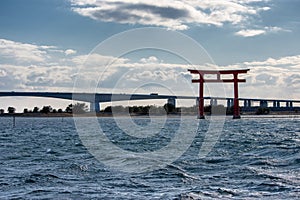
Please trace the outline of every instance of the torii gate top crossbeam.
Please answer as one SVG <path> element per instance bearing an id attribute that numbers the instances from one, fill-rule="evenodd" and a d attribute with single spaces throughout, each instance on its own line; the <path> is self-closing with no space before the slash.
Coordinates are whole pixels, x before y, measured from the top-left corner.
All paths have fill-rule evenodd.
<path id="1" fill-rule="evenodd" d="M 202 75 L 207 74 L 232 74 L 247 73 L 250 69 L 233 70 L 200 70 L 188 69 L 189 72 L 193 74 L 198 74 Z"/>
<path id="2" fill-rule="evenodd" d="M 244 79 L 239 79 L 238 80 L 237 75 L 241 73 L 246 73 L 250 70 L 249 69 L 235 70 L 222 70 L 218 71 L 206 70 L 195 70 L 189 69 L 188 71 L 192 74 L 198 74 L 200 78 L 198 79 L 194 79 L 193 78 L 192 83 L 198 83 L 202 82 L 209 83 L 216 83 L 221 82 L 225 83 L 238 82 L 246 82 L 246 80 Z M 226 75 L 230 74 L 234 75 L 234 78 L 232 79 L 221 79 L 221 74 L 226 74 Z M 205 79 L 204 75 L 206 74 L 211 75 L 217 75 L 216 79 Z"/>

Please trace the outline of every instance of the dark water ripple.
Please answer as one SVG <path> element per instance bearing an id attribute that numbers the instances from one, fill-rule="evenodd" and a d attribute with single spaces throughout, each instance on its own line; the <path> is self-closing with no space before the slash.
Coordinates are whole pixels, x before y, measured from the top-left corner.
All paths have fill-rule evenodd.
<path id="1" fill-rule="evenodd" d="M 198 158 L 199 147 L 203 141 L 208 122 L 203 122 L 198 134 L 190 148 L 175 162 L 160 170 L 141 174 L 133 174 L 117 172 L 108 168 L 95 159 L 82 144 L 76 131 L 73 119 L 49 118 L 17 118 L 16 128 L 12 128 L 12 118 L 0 118 L 0 199 L 217 199 L 298 199 L 300 195 L 300 119 L 290 119 L 286 118 L 276 119 L 255 119 L 227 120 L 220 138 L 212 151 L 204 158 Z M 118 130 L 114 125 L 113 119 L 99 119 L 111 139 L 117 145 L 128 150 L 143 152 L 147 150 L 153 151 L 166 145 L 173 137 L 171 129 L 176 129 L 176 119 L 171 119 L 159 133 L 151 138 L 143 139 L 132 138 Z M 144 125 L 145 119 L 135 119 L 137 124 Z"/>

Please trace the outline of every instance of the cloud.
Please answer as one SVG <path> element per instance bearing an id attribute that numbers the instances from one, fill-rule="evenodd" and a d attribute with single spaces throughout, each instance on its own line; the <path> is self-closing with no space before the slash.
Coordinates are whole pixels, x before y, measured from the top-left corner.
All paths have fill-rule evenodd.
<path id="1" fill-rule="evenodd" d="M 51 63 L 56 62 L 60 59 L 66 55 L 76 54 L 76 51 L 72 49 L 62 50 L 55 46 L 40 45 L 18 42 L 14 41 L 0 38 L 0 63 L 8 63 L 13 64 L 27 65 L 41 63 L 46 63 L 51 66 Z"/>
<path id="2" fill-rule="evenodd" d="M 274 76 L 275 75 L 264 73 L 262 73 L 260 74 L 255 77 L 257 82 L 262 83 L 260 84 L 265 84 L 269 85 L 276 84 L 278 79 L 278 77 Z"/>
<path id="3" fill-rule="evenodd" d="M 1 76 L 0 74 L 1 90 L 28 90 L 30 91 L 35 90 L 56 91 L 54 90 L 61 91 L 69 91 L 74 85 L 72 76 L 77 70 L 70 66 L 43 66 L 41 65 L 37 66 L 31 65 L 33 66 L 9 65 L 5 64 L 0 66 L 0 70 Z"/>
<path id="4" fill-rule="evenodd" d="M 145 63 L 158 63 L 158 61 L 157 57 L 153 56 L 149 56 L 151 57 L 145 58 L 140 59 L 140 62 Z"/>
<path id="5" fill-rule="evenodd" d="M 63 50 L 51 45 L 40 45 L 24 43 L 5 39 L 0 39 L 0 74 L 1 90 L 7 90 L 11 89 L 22 90 L 37 90 L 40 88 L 47 90 L 53 88 L 68 87 L 68 91 L 73 85 L 72 75 L 77 71 L 78 67 L 73 65 L 72 58 L 66 57 L 66 54 L 70 55 L 76 51 L 71 49 Z"/>
<path id="6" fill-rule="evenodd" d="M 50 91 L 72 91 L 75 79 L 79 82 L 80 90 L 87 91 L 86 88 L 97 86 L 98 92 L 119 92 L 123 93 L 132 92 L 136 89 L 152 83 L 168 89 L 163 91 L 175 91 L 184 95 L 192 95 L 185 92 L 187 87 L 193 87 L 197 94 L 197 86 L 189 81 L 193 77 L 186 70 L 192 66 L 182 63 L 172 63 L 165 61 L 160 57 L 150 56 L 133 60 L 125 57 L 117 58 L 112 56 L 96 54 L 84 55 L 72 55 L 74 51 L 62 50 L 52 46 L 35 45 L 11 41 L 2 39 L 2 47 L 0 51 L 1 60 L 0 65 L 0 90 L 6 90 L 33 91 L 37 90 Z M 300 69 L 300 55 L 293 55 L 277 58 L 268 58 L 262 61 L 251 61 L 224 66 L 204 65 L 206 66 L 193 66 L 191 68 L 208 69 L 230 69 L 251 68 L 250 72 L 244 76 L 247 80 L 247 84 L 241 84 L 241 97 L 280 98 L 289 98 L 300 99 L 299 93 L 300 83 L 299 79 Z M 232 87 L 229 85 L 224 85 L 229 95 L 232 93 Z M 66 56 L 67 51 L 72 54 Z M 156 92 L 163 93 L 160 91 L 159 87 Z M 8 50 L 3 48 L 8 46 Z"/>
<path id="7" fill-rule="evenodd" d="M 46 53 L 45 49 L 50 48 L 52 47 L 48 46 L 50 47 L 44 46 L 39 46 L 31 44 L 22 43 L 4 39 L 0 39 L 0 57 L 8 59 L 13 59 L 19 62 L 41 62 L 45 61 L 46 57 Z"/>
<path id="8" fill-rule="evenodd" d="M 285 99 L 300 99 L 300 81 L 299 77 L 300 71 L 300 55 L 296 55 L 292 56 L 288 56 L 276 58 L 269 58 L 265 60 L 261 61 L 252 61 L 225 66 L 220 66 L 221 69 L 240 69 L 249 68 L 250 70 L 247 75 L 244 75 L 247 81 L 246 84 L 239 84 L 243 89 L 240 90 L 242 97 L 272 98 Z"/>
<path id="9" fill-rule="evenodd" d="M 286 32 L 291 32 L 291 30 L 284 29 L 280 27 L 265 27 L 266 30 L 271 33 Z"/>
<path id="10" fill-rule="evenodd" d="M 0 77 L 4 77 L 8 75 L 7 74 L 5 70 L 3 69 L 1 70 L 0 71 Z"/>
<path id="11" fill-rule="evenodd" d="M 119 58 L 111 56 L 96 54 L 98 53 L 93 53 L 91 54 L 85 55 L 81 55 L 73 57 L 72 60 L 75 64 L 80 65 L 82 65 L 90 67 L 101 67 L 113 64 L 123 64 L 130 60 L 126 59 L 127 58 Z"/>
<path id="12" fill-rule="evenodd" d="M 246 37 L 251 37 L 261 35 L 266 33 L 266 31 L 264 30 L 260 30 L 256 29 L 258 30 L 252 29 L 247 29 L 245 30 L 241 30 L 237 32 L 236 31 L 236 35 Z"/>
<path id="13" fill-rule="evenodd" d="M 74 57 L 74 62 L 82 66 L 79 72 L 76 76 L 78 86 L 83 87 L 87 90 L 91 89 L 91 85 L 98 87 L 99 91 L 118 92 L 122 92 L 121 93 L 135 90 L 135 88 L 139 88 L 151 82 L 164 85 L 170 88 L 179 89 L 185 87 L 179 82 L 186 77 L 182 75 L 182 71 L 186 72 L 189 65 L 183 64 L 166 63 L 155 56 L 144 57 L 137 61 L 134 61 L 127 58 L 118 58 L 96 54 L 91 54 Z"/>
<path id="14" fill-rule="evenodd" d="M 235 25 L 245 23 L 253 16 L 257 16 L 259 12 L 265 11 L 269 9 L 269 7 L 263 6 L 258 6 L 258 3 L 268 2 L 265 0 L 246 0 L 242 1 L 232 0 L 222 0 L 218 1 L 214 0 L 165 0 L 159 1 L 137 0 L 125 0 L 121 1 L 117 0 L 70 0 L 71 2 L 72 10 L 78 14 L 98 21 L 109 22 L 113 22 L 123 24 L 136 24 L 152 26 L 160 26 L 175 30 L 187 30 L 191 24 L 202 25 L 200 24 L 222 26 L 226 23 L 230 23 Z"/>
<path id="15" fill-rule="evenodd" d="M 243 64 L 250 66 L 281 66 L 281 67 L 285 65 L 291 66 L 298 65 L 300 64 L 300 55 L 297 55 L 293 56 L 289 56 L 278 58 L 269 58 L 264 61 L 258 61 L 246 62 Z"/>
<path id="16" fill-rule="evenodd" d="M 286 32 L 290 32 L 290 30 L 288 30 L 278 27 L 265 27 L 262 29 L 244 29 L 237 32 L 234 34 L 236 35 L 244 37 L 252 37 L 260 35 L 264 35 L 270 33 Z"/>
<path id="17" fill-rule="evenodd" d="M 75 50 L 71 49 L 67 49 L 67 51 L 66 49 L 64 53 L 67 55 L 75 54 L 78 52 Z"/>

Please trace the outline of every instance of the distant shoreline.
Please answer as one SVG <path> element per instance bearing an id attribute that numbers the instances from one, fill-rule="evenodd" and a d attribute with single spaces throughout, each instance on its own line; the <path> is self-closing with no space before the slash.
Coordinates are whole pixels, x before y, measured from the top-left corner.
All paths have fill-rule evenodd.
<path id="1" fill-rule="evenodd" d="M 102 113 L 104 112 L 96 113 L 92 112 L 89 112 L 80 114 L 66 113 L 46 113 L 48 114 L 42 113 L 16 113 L 12 114 L 6 113 L 0 115 L 0 117 L 25 117 L 23 118 L 30 117 L 42 118 L 45 117 L 96 117 L 124 117 L 128 116 L 133 117 L 150 117 L 146 114 L 140 114 L 136 113 L 132 114 L 124 113 Z M 300 117 L 300 113 L 298 112 L 270 112 L 272 113 L 258 115 L 254 113 L 242 113 L 241 116 L 247 118 L 271 118 L 286 117 L 290 116 L 296 117 L 294 116 Z M 166 116 L 170 117 L 191 116 L 195 116 L 196 118 L 197 114 L 195 113 L 175 113 L 166 115 L 162 114 L 151 114 L 150 116 L 155 116 L 160 117 Z M 211 116 L 208 114 L 206 114 L 207 117 Z M 232 115 L 227 115 L 228 118 Z"/>

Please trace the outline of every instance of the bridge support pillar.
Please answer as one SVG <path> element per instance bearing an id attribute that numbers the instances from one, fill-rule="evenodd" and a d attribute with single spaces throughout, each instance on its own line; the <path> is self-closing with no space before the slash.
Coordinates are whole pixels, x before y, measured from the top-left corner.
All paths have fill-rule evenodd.
<path id="1" fill-rule="evenodd" d="M 260 107 L 265 108 L 269 107 L 268 106 L 268 102 L 263 100 L 261 101 L 260 102 Z"/>
<path id="2" fill-rule="evenodd" d="M 273 107 L 277 107 L 277 102 L 275 101 L 273 101 Z"/>
<path id="3" fill-rule="evenodd" d="M 286 101 L 286 107 L 291 107 L 292 109 L 293 105 L 293 102 L 292 101 L 288 101 L 287 103 Z"/>
<path id="4" fill-rule="evenodd" d="M 174 98 L 169 98 L 167 102 L 167 103 L 173 105 L 176 109 L 176 99 Z"/>
<path id="5" fill-rule="evenodd" d="M 100 103 L 98 102 L 90 102 L 90 112 L 96 112 L 96 113 L 100 112 Z"/>
<path id="6" fill-rule="evenodd" d="M 229 108 L 233 106 L 233 99 L 227 99 L 227 108 Z"/>
<path id="7" fill-rule="evenodd" d="M 244 108 L 247 108 L 248 106 L 248 101 L 246 100 L 244 100 Z"/>
<path id="8" fill-rule="evenodd" d="M 217 99 L 211 99 L 210 101 L 210 105 L 213 106 L 217 106 L 218 102 L 217 103 Z"/>
<path id="9" fill-rule="evenodd" d="M 279 108 L 280 106 L 280 101 L 277 101 L 277 106 L 275 106 Z"/>

